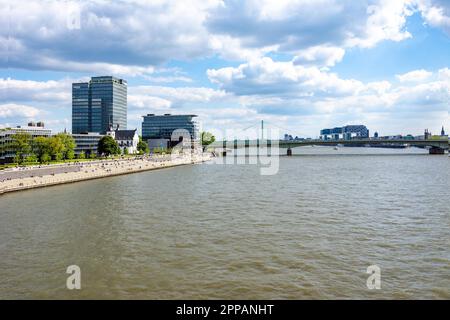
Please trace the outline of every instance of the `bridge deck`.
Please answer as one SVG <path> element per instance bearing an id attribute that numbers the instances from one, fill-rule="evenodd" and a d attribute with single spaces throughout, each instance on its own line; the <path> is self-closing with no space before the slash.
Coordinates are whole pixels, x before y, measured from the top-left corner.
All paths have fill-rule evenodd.
<path id="1" fill-rule="evenodd" d="M 315 145 L 320 146 L 335 146 L 339 144 L 346 145 L 363 146 L 367 145 L 369 146 L 374 145 L 381 146 L 386 145 L 386 147 L 394 145 L 406 145 L 420 147 L 433 147 L 448 150 L 449 148 L 450 140 L 446 139 L 413 140 L 407 140 L 369 139 L 347 140 L 320 140 L 309 140 L 296 141 L 274 140 L 261 140 L 261 144 L 259 140 L 240 140 L 218 141 L 209 146 L 215 148 L 237 148 L 252 147 L 260 145 L 266 146 L 270 145 L 285 148 L 290 148 Z"/>

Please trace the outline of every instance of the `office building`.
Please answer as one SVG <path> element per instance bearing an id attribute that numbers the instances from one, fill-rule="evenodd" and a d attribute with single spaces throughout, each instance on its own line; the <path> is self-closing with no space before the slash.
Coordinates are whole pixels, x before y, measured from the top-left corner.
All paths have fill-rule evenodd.
<path id="1" fill-rule="evenodd" d="M 105 134 L 111 126 L 115 127 L 119 126 L 122 130 L 127 128 L 127 83 L 125 80 L 116 78 L 111 76 L 104 76 L 100 77 L 92 77 L 90 81 L 85 83 L 72 83 L 72 132 L 75 134 L 93 132 Z"/>
<path id="2" fill-rule="evenodd" d="M 75 141 L 76 146 L 74 151 L 77 156 L 83 153 L 87 156 L 88 156 L 92 154 L 98 155 L 98 143 L 100 140 L 104 135 L 97 133 L 82 133 L 78 134 L 72 134 L 72 136 Z"/>
<path id="3" fill-rule="evenodd" d="M 29 134 L 31 138 L 35 138 L 40 136 L 47 137 L 52 135 L 52 129 L 46 129 L 43 122 L 33 123 L 35 122 L 31 122 L 26 126 L 19 126 L 12 128 L 8 128 L 0 129 L 0 163 L 6 163 L 13 162 L 15 155 L 14 150 L 10 147 L 13 140 L 12 136 L 16 134 L 23 133 Z"/>
<path id="4" fill-rule="evenodd" d="M 162 149 L 170 148 L 181 142 L 191 140 L 191 148 L 196 150 L 199 146 L 199 134 L 198 123 L 193 119 L 198 116 L 192 114 L 184 115 L 176 115 L 166 114 L 162 115 L 149 114 L 143 117 L 144 119 L 142 125 L 142 134 L 143 140 L 147 141 L 151 153 L 155 148 Z M 188 145 L 184 145 L 185 148 Z"/>
<path id="5" fill-rule="evenodd" d="M 320 138 L 324 140 L 330 140 L 328 139 L 337 140 L 342 139 L 349 140 L 355 138 L 369 138 L 369 131 L 366 126 L 362 125 L 347 125 L 347 126 L 328 129 L 322 129 L 320 132 Z"/>
<path id="6" fill-rule="evenodd" d="M 189 133 L 191 140 L 198 140 L 199 136 L 198 127 L 198 123 L 194 119 L 197 115 L 173 115 L 169 114 L 159 115 L 149 114 L 143 117 L 144 119 L 142 125 L 142 135 L 144 140 L 153 139 L 163 139 L 172 140 L 172 135 L 182 131 Z"/>

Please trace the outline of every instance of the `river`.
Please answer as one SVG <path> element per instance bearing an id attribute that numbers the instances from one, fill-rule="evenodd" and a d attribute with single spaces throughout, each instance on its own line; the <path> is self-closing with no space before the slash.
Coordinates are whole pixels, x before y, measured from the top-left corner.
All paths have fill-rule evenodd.
<path id="1" fill-rule="evenodd" d="M 304 147 L 299 156 L 281 157 L 278 174 L 263 176 L 257 165 L 225 165 L 203 164 L 145 172 L 7 194 L 0 197 L 0 298 L 75 299 L 105 298 L 118 299 L 349 299 L 366 298 L 423 299 L 427 298 L 450 299 L 450 157 L 425 155 L 424 150 L 401 150 Z M 81 290 L 67 290 L 66 285 L 66 267 L 77 264 L 81 269 Z M 368 290 L 366 267 L 377 264 L 381 271 L 381 289 Z"/>

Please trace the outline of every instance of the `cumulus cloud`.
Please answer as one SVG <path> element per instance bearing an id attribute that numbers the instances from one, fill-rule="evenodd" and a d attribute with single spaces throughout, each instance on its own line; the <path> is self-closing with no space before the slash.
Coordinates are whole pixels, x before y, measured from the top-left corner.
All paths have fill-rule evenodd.
<path id="1" fill-rule="evenodd" d="M 129 94 L 132 96 L 138 95 L 141 96 L 145 95 L 150 96 L 157 96 L 165 99 L 169 99 L 173 102 L 181 103 L 182 102 L 208 102 L 217 99 L 224 98 L 227 94 L 222 90 L 216 90 L 211 88 L 201 87 L 180 87 L 176 88 L 172 87 L 156 86 L 138 86 L 134 87 L 129 87 Z"/>
<path id="2" fill-rule="evenodd" d="M 408 0 L 390 1 L 383 0 L 373 1 L 342 1 L 328 0 L 310 1 L 306 0 L 266 1 L 252 1 L 225 1 L 223 5 L 212 9 L 212 13 L 207 17 L 206 24 L 211 32 L 230 36 L 240 41 L 240 46 L 250 48 L 273 47 L 282 52 L 298 53 L 301 59 L 310 62 L 315 60 L 314 56 L 318 55 L 323 57 L 319 61 L 327 60 L 324 56 L 329 57 L 329 66 L 343 58 L 343 48 L 356 46 L 363 47 L 372 47 L 382 40 L 400 41 L 412 36 L 405 28 L 406 18 L 414 12 L 410 8 L 414 2 Z"/>
<path id="3" fill-rule="evenodd" d="M 363 89 L 363 84 L 357 80 L 349 79 L 340 79 L 336 74 L 322 71 L 315 67 L 305 67 L 301 65 L 296 65 L 292 61 L 286 62 L 277 62 L 267 57 L 265 57 L 242 64 L 237 67 L 230 67 L 218 69 L 211 69 L 207 70 L 207 75 L 212 82 L 218 84 L 221 88 L 239 95 L 260 94 L 286 95 L 286 94 L 305 97 L 334 95 L 351 94 Z"/>
<path id="4" fill-rule="evenodd" d="M 411 71 L 407 73 L 399 75 L 396 75 L 397 79 L 401 82 L 421 82 L 425 80 L 426 80 L 432 76 L 432 72 L 427 71 L 423 69 L 419 69 L 421 70 L 417 70 Z"/>
<path id="5" fill-rule="evenodd" d="M 425 22 L 431 26 L 441 28 L 450 35 L 450 2 L 445 0 L 418 0 L 418 7 Z"/>
<path id="6" fill-rule="evenodd" d="M 127 1 L 51 1 L 25 0 L 8 1 L 2 0 L 0 12 L 0 67 L 45 70 L 70 71 L 134 76 L 152 74 L 155 67 L 172 60 L 189 60 L 217 55 L 225 59 L 244 61 L 261 57 L 271 52 L 281 52 L 296 55 L 298 63 L 313 64 L 329 67 L 341 61 L 346 49 L 353 47 L 372 47 L 382 41 L 401 41 L 412 36 L 406 29 L 406 19 L 418 10 L 428 24 L 449 30 L 449 3 L 442 0 L 375 0 L 353 1 L 320 0 L 316 1 L 304 0 L 263 1 L 259 0 L 239 1 L 234 0 L 148 1 L 137 0 Z M 176 81 L 185 81 L 179 77 Z"/>
<path id="7" fill-rule="evenodd" d="M 188 59 L 208 54 L 208 34 L 202 24 L 209 8 L 219 5 L 219 1 L 138 1 L 48 1 L 11 1 L 2 8 L 0 27 L 2 31 L 2 42 L 8 51 L 8 60 L 1 63 L 7 63 L 10 67 L 54 70 L 85 71 L 94 69 L 120 73 L 144 73 L 152 67 L 170 59 Z M 80 21 L 71 25 L 71 18 Z M 80 15 L 73 17 L 74 12 Z M 34 14 L 24 14 L 30 11 Z"/>
<path id="8" fill-rule="evenodd" d="M 18 80 L 9 78 L 5 79 L 0 77 L 0 102 L 22 101 L 45 102 L 50 102 L 57 105 L 61 102 L 66 102 L 71 100 L 71 83 L 75 81 L 72 79 L 63 79 L 58 81 L 52 80 L 46 81 Z"/>
<path id="9" fill-rule="evenodd" d="M 305 67 L 296 65 L 291 62 L 276 62 L 268 58 L 262 58 L 251 63 L 246 63 L 234 68 L 225 68 L 209 71 L 210 79 L 218 83 L 220 89 L 201 87 L 175 87 L 142 85 L 129 87 L 128 101 L 129 107 L 128 127 L 133 128 L 140 128 L 142 116 L 148 113 L 194 113 L 200 115 L 200 120 L 207 125 L 206 129 L 230 128 L 241 129 L 252 125 L 263 119 L 298 135 L 315 136 L 319 127 L 323 126 L 362 122 L 375 129 L 383 123 L 382 119 L 388 119 L 393 128 L 408 128 L 409 121 L 418 121 L 422 119 L 428 123 L 441 123 L 448 115 L 448 102 L 450 98 L 449 68 L 438 69 L 427 82 L 413 82 L 391 83 L 386 80 L 366 83 L 356 80 L 342 79 L 336 74 L 322 71 L 314 67 Z M 46 123 L 52 123 L 53 127 L 59 130 L 70 127 L 70 121 L 60 119 L 70 118 L 70 90 L 67 86 L 68 78 L 55 81 L 24 81 L 12 79 L 3 79 L 0 83 L 0 92 L 7 87 L 13 90 L 20 90 L 21 95 L 17 98 L 17 102 L 4 102 L 0 107 L 0 117 L 7 123 L 21 124 L 27 119 L 40 120 L 44 114 Z M 52 96 L 47 93 L 58 87 L 68 95 Z M 280 89 L 272 90 L 273 85 Z"/>
<path id="10" fill-rule="evenodd" d="M 40 114 L 42 112 L 38 109 L 30 106 L 8 103 L 10 104 L 0 104 L 0 118 L 14 118 L 12 117 L 21 118 L 33 118 Z"/>
<path id="11" fill-rule="evenodd" d="M 317 65 L 327 67 L 332 67 L 337 63 L 341 61 L 345 54 L 345 50 L 341 48 L 337 47 L 321 46 L 314 46 L 299 52 L 295 58 L 294 61 L 295 64 L 310 65 Z"/>
<path id="12" fill-rule="evenodd" d="M 231 68 L 225 68 L 208 70 L 208 76 L 224 90 L 229 93 L 240 97 L 242 104 L 249 108 L 257 110 L 260 115 L 266 114 L 282 116 L 307 116 L 320 115 L 335 120 L 341 115 L 345 115 L 347 121 L 356 115 L 367 120 L 368 115 L 374 115 L 397 118 L 398 123 L 406 117 L 419 116 L 432 118 L 436 120 L 448 118 L 448 101 L 450 101 L 450 85 L 448 68 L 438 70 L 436 74 L 423 70 L 416 70 L 399 76 L 402 81 L 400 85 L 395 85 L 386 80 L 366 83 L 352 79 L 342 79 L 336 74 L 320 70 L 315 67 L 303 67 L 290 62 L 276 62 L 268 58 L 263 58 Z M 425 78 L 430 81 L 424 82 Z M 418 81 L 419 76 L 423 77 Z"/>

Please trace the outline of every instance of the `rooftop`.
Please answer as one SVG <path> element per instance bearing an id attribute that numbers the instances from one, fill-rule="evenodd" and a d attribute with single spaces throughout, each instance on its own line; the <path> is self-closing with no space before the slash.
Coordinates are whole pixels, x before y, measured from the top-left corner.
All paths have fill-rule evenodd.
<path id="1" fill-rule="evenodd" d="M 137 129 L 133 129 L 135 130 L 115 130 L 115 139 L 118 140 L 132 140 L 134 137 L 136 133 Z"/>
<path id="2" fill-rule="evenodd" d="M 168 114 L 158 115 L 152 114 L 148 114 L 142 117 L 178 117 L 176 116 L 181 117 L 179 116 L 184 117 L 188 116 L 193 117 L 198 117 L 197 115 L 191 114 L 174 114 L 174 115 L 167 113 Z"/>

